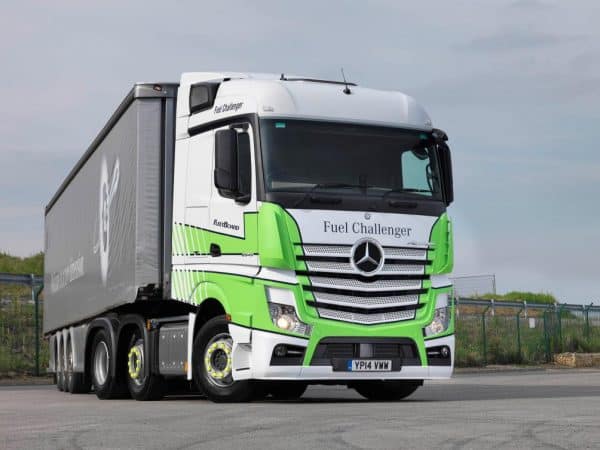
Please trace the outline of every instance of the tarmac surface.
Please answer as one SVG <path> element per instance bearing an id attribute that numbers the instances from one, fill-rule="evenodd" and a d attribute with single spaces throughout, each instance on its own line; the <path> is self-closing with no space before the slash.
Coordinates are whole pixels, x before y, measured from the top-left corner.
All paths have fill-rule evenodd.
<path id="1" fill-rule="evenodd" d="M 0 448 L 19 449 L 54 448 L 132 448 L 181 449 L 204 448 L 218 449 L 299 448 L 415 448 L 444 449 L 467 448 L 600 448 L 600 370 L 562 370 L 461 374 L 448 381 L 428 382 L 407 400 L 393 403 L 375 403 L 364 400 L 352 390 L 335 386 L 311 386 L 299 402 L 262 401 L 245 404 L 214 404 L 200 397 L 170 397 L 158 402 L 138 402 L 131 400 L 98 400 L 94 394 L 74 395 L 58 392 L 54 386 L 0 386 Z"/>

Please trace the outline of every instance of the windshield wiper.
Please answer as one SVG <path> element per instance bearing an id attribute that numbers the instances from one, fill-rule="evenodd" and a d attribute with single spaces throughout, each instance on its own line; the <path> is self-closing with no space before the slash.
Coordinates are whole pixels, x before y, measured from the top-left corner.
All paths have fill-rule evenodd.
<path id="1" fill-rule="evenodd" d="M 382 197 L 382 201 L 385 201 L 387 197 L 391 194 L 407 192 L 410 193 L 428 193 L 433 195 L 433 191 L 424 189 L 408 188 L 394 188 L 396 189 L 391 189 L 384 193 Z"/>
<path id="2" fill-rule="evenodd" d="M 317 183 L 303 195 L 301 199 L 295 203 L 292 207 L 293 209 L 301 204 L 318 189 L 339 188 L 355 188 L 366 189 L 373 186 L 369 186 L 344 183 Z M 338 198 L 331 198 L 331 203 L 337 203 L 342 200 Z M 319 199 L 316 201 L 325 202 L 326 199 Z"/>

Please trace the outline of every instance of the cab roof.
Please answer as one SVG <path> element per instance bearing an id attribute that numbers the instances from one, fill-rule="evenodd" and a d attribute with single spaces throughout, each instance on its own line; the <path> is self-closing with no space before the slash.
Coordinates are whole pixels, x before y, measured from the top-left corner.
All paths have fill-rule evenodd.
<path id="1" fill-rule="evenodd" d="M 419 129 L 428 131 L 432 129 L 431 119 L 422 106 L 411 97 L 400 92 L 373 89 L 357 86 L 353 83 L 346 84 L 342 81 L 319 80 L 315 78 L 285 74 L 241 73 L 233 72 L 192 72 L 182 74 L 179 90 L 180 98 L 189 97 L 190 87 L 198 83 L 211 82 L 220 83 L 215 100 L 215 104 L 227 102 L 244 101 L 247 107 L 263 117 L 291 117 L 308 119 L 365 123 Z M 179 101 L 177 108 L 177 117 L 190 116 L 189 102 Z"/>

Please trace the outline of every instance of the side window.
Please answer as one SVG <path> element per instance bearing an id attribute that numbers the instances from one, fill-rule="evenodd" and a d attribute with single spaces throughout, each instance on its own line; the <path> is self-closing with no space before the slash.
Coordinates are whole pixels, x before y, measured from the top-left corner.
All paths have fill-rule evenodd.
<path id="1" fill-rule="evenodd" d="M 420 158 L 412 151 L 405 151 L 402 155 L 401 163 L 402 165 L 402 171 L 403 189 L 419 191 L 420 192 L 431 192 L 430 182 L 428 180 L 428 176 L 430 161 L 429 157 Z"/>

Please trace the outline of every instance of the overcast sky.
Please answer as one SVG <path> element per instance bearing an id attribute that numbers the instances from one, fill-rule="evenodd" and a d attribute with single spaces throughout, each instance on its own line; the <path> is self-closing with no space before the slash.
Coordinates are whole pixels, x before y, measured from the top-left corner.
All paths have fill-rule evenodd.
<path id="1" fill-rule="evenodd" d="M 600 154 L 598 147 L 600 121 L 600 11 L 596 1 L 399 1 L 337 2 L 233 1 L 219 2 L 175 1 L 103 1 L 98 3 L 74 1 L 21 1 L 3 5 L 0 21 L 0 249 L 25 256 L 43 249 L 43 208 L 55 190 L 135 81 L 176 81 L 184 71 L 222 70 L 291 73 L 338 79 L 341 66 L 350 80 L 365 86 L 403 91 L 417 98 L 433 117 L 434 125 L 447 131 L 453 151 L 456 202 L 450 209 L 455 222 L 456 275 L 495 273 L 499 291 L 517 289 L 549 291 L 569 302 L 600 301 L 596 261 L 600 252 Z"/>

